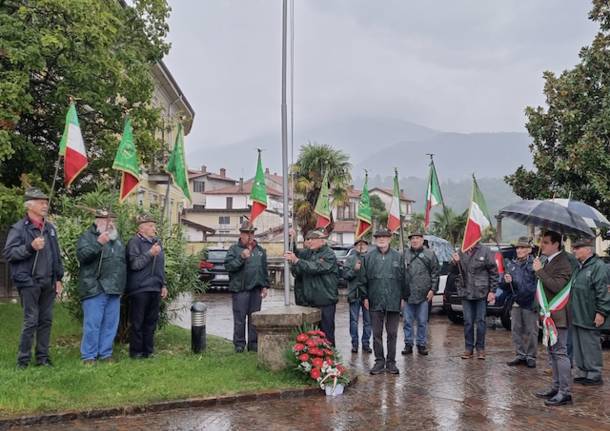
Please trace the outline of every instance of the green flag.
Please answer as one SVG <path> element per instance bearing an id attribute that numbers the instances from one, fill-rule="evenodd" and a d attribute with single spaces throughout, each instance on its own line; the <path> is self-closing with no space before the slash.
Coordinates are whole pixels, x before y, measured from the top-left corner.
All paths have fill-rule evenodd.
<path id="1" fill-rule="evenodd" d="M 323 179 L 320 192 L 317 200 L 316 205 L 314 212 L 317 215 L 316 228 L 326 228 L 330 224 L 331 220 L 331 213 L 329 196 L 328 177 L 328 173 L 326 172 Z"/>
<path id="2" fill-rule="evenodd" d="M 253 223 L 256 218 L 267 208 L 267 195 L 265 181 L 265 177 L 262 165 L 261 156 L 261 150 L 258 150 L 258 157 L 256 175 L 252 187 L 250 198 L 252 202 L 250 218 L 250 222 Z"/>
<path id="3" fill-rule="evenodd" d="M 182 124 L 179 124 L 175 144 L 173 149 L 170 155 L 166 170 L 171 176 L 174 182 L 182 191 L 185 197 L 191 202 L 191 195 L 189 187 L 187 169 L 185 161 L 184 140 L 183 128 Z"/>
<path id="4" fill-rule="evenodd" d="M 140 175 L 141 173 L 139 160 L 136 147 L 134 143 L 132 126 L 130 118 L 126 117 L 123 134 L 116 154 L 112 168 L 122 172 L 119 202 L 123 202 L 127 197 L 138 185 L 140 181 Z"/>
<path id="5" fill-rule="evenodd" d="M 368 189 L 368 173 L 366 172 L 364 185 L 360 197 L 357 214 L 357 225 L 356 232 L 355 236 L 357 240 L 364 236 L 372 227 L 372 212 L 370 204 L 370 199 Z"/>

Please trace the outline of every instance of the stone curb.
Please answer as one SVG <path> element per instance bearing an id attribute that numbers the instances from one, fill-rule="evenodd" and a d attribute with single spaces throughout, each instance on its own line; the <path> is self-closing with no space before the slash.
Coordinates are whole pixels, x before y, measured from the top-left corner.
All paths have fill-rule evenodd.
<path id="1" fill-rule="evenodd" d="M 72 421 L 80 419 L 100 419 L 109 417 L 161 412 L 169 410 L 208 407 L 245 402 L 260 401 L 275 399 L 286 399 L 312 396 L 325 394 L 316 386 L 298 389 L 275 390 L 222 396 L 218 397 L 194 398 L 179 400 L 158 402 L 149 404 L 78 411 L 68 411 L 64 412 L 31 416 L 25 416 L 0 419 L 0 430 L 4 430 L 14 426 L 26 426 L 48 424 Z"/>

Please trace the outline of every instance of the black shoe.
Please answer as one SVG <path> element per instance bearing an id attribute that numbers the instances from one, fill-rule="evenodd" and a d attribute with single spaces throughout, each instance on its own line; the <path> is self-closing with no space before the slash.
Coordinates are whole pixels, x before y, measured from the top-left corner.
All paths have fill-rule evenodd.
<path id="1" fill-rule="evenodd" d="M 583 384 L 584 381 L 588 379 L 585 377 L 577 377 L 573 379 L 573 382 L 576 383 Z"/>
<path id="2" fill-rule="evenodd" d="M 351 352 L 354 353 L 358 353 L 358 346 L 356 345 L 354 346 L 352 346 Z"/>
<path id="3" fill-rule="evenodd" d="M 526 364 L 528 368 L 536 368 L 536 361 L 534 359 L 530 358 L 529 357 L 526 361 Z"/>
<path id="4" fill-rule="evenodd" d="M 413 352 L 413 346 L 408 344 L 407 343 L 401 353 L 403 355 L 412 354 Z"/>
<path id="5" fill-rule="evenodd" d="M 52 361 L 50 359 L 47 359 L 40 361 L 36 363 L 36 366 L 39 367 L 53 367 Z"/>
<path id="6" fill-rule="evenodd" d="M 363 346 L 362 349 L 364 353 L 370 353 L 368 354 L 372 353 L 372 349 L 368 346 Z"/>
<path id="7" fill-rule="evenodd" d="M 372 375 L 376 375 L 381 374 L 385 372 L 385 363 L 383 362 L 376 362 L 372 369 L 371 367 L 370 374 Z"/>
<path id="8" fill-rule="evenodd" d="M 140 353 L 134 353 L 136 354 L 131 354 L 129 355 L 131 359 L 137 359 L 135 360 L 144 359 L 147 357 L 144 354 Z"/>
<path id="9" fill-rule="evenodd" d="M 247 350 L 250 352 L 258 352 L 258 348 L 257 345 L 250 345 L 252 346 L 248 346 Z"/>
<path id="10" fill-rule="evenodd" d="M 556 396 L 558 392 L 559 391 L 552 389 L 548 389 L 550 390 L 546 390 L 535 392 L 534 395 L 539 398 L 546 399 L 550 399 Z"/>
<path id="11" fill-rule="evenodd" d="M 27 368 L 29 364 L 27 363 L 22 363 L 21 362 L 17 363 L 17 366 L 16 366 L 18 370 L 23 370 Z"/>
<path id="12" fill-rule="evenodd" d="M 386 371 L 390 374 L 394 374 L 395 375 L 399 374 L 399 370 L 394 362 L 389 362 L 387 363 L 386 364 L 386 368 L 385 366 Z"/>
<path id="13" fill-rule="evenodd" d="M 602 378 L 596 379 L 595 380 L 586 378 L 581 382 L 580 383 L 586 386 L 598 386 L 603 385 L 603 381 Z"/>
<path id="14" fill-rule="evenodd" d="M 243 353 L 245 349 L 244 348 L 243 346 L 237 346 L 239 347 L 235 347 L 235 352 L 238 353 Z"/>
<path id="15" fill-rule="evenodd" d="M 429 354 L 429 352 L 426 347 L 427 346 L 421 346 L 419 345 L 417 346 L 418 354 L 423 355 L 425 356 Z"/>
<path id="16" fill-rule="evenodd" d="M 520 358 L 514 358 L 514 359 L 506 363 L 508 366 L 512 366 L 525 365 L 526 363 L 526 359 Z"/>
<path id="17" fill-rule="evenodd" d="M 544 401 L 545 405 L 550 406 L 560 406 L 570 404 L 572 404 L 572 396 L 570 395 L 561 395 L 557 394 L 557 395 L 550 399 L 548 399 Z"/>

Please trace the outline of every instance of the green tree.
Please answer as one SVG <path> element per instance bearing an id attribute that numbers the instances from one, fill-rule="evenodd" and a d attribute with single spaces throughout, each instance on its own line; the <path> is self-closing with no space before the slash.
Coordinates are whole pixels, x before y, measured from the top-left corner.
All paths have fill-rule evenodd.
<path id="1" fill-rule="evenodd" d="M 372 213 L 373 226 L 373 230 L 377 229 L 381 225 L 387 225 L 388 213 L 384 204 L 380 197 L 377 195 L 370 195 L 370 202 Z"/>
<path id="2" fill-rule="evenodd" d="M 316 219 L 314 212 L 315 205 L 319 194 L 325 170 L 327 170 L 331 189 L 331 207 L 345 205 L 348 200 L 347 190 L 351 182 L 351 178 L 349 158 L 345 153 L 330 146 L 312 143 L 302 146 L 297 162 L 293 165 L 293 172 L 295 176 L 294 188 L 296 193 L 294 206 L 295 210 L 295 218 L 303 235 L 315 227 Z M 327 230 L 332 231 L 333 223 Z"/>
<path id="3" fill-rule="evenodd" d="M 125 113 L 129 111 L 134 124 L 135 140 L 144 162 L 150 162 L 162 144 L 155 136 L 161 126 L 158 109 L 152 107 L 153 83 L 150 68 L 168 52 L 170 45 L 164 41 L 169 28 L 166 22 L 170 10 L 166 0 L 133 0 L 131 8 L 121 1 L 77 0 L 5 0 L 0 2 L 0 182 L 10 186 L 17 186 L 22 173 L 32 173 L 46 179 L 51 179 L 70 95 L 76 99 L 83 135 L 90 157 L 89 167 L 73 186 L 77 190 L 93 190 L 97 181 L 110 179 L 110 168 L 119 140 Z"/>
<path id="4" fill-rule="evenodd" d="M 534 170 L 529 170 L 521 166 L 511 175 L 504 178 L 519 197 L 527 199 L 571 196 L 596 207 L 604 214 L 610 214 L 610 134 L 610 54 L 610 7 L 606 0 L 593 0 L 593 6 L 588 18 L 599 24 L 599 31 L 590 46 L 583 47 L 579 53 L 580 61 L 574 68 L 564 71 L 558 76 L 549 71 L 544 72 L 546 107 L 526 107 L 527 120 L 526 127 L 533 141 L 530 147 L 533 156 Z"/>
<path id="5" fill-rule="evenodd" d="M 450 207 L 446 207 L 446 212 L 438 212 L 434 214 L 434 218 L 432 222 L 432 233 L 437 236 L 446 239 L 454 245 L 459 245 L 462 240 L 468 215 L 468 210 L 467 210 L 460 214 L 456 214 Z"/>
<path id="6" fill-rule="evenodd" d="M 405 230 L 405 238 L 411 233 L 415 231 L 424 232 L 424 223 L 425 217 L 423 213 L 412 213 L 410 219 L 406 221 L 404 226 Z"/>

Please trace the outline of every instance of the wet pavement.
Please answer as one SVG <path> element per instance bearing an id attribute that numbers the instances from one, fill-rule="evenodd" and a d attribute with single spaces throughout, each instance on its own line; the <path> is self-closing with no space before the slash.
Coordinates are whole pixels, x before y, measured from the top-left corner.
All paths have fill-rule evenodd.
<path id="1" fill-rule="evenodd" d="M 606 386 L 597 387 L 574 386 L 574 405 L 554 408 L 547 407 L 531 393 L 549 385 L 550 377 L 544 373 L 547 357 L 540 345 L 537 369 L 507 367 L 504 363 L 514 357 L 509 332 L 501 329 L 487 331 L 487 360 L 462 360 L 459 355 L 464 351 L 462 326 L 451 324 L 444 315 L 435 315 L 431 318 L 429 339 L 430 355 L 425 357 L 415 354 L 405 357 L 398 354 L 399 376 L 388 375 L 370 376 L 367 372 L 374 359 L 372 354 L 351 354 L 348 324 L 348 306 L 343 302 L 338 305 L 336 339 L 345 363 L 361 374 L 357 384 L 347 389 L 345 395 L 334 398 L 321 396 L 298 399 L 280 399 L 261 402 L 246 402 L 229 405 L 100 420 L 81 421 L 20 429 L 53 431 L 66 430 L 291 430 L 493 430 L 610 430 L 610 374 L 608 370 L 610 351 L 604 350 Z M 232 333 L 232 319 L 229 294 L 207 294 L 203 299 L 209 306 L 207 324 L 208 332 L 229 338 Z M 281 291 L 273 291 L 271 297 L 263 302 L 263 307 L 281 304 L 284 298 Z M 181 325 L 189 326 L 188 316 L 182 316 Z M 398 345 L 402 349 L 402 329 L 399 334 Z"/>

